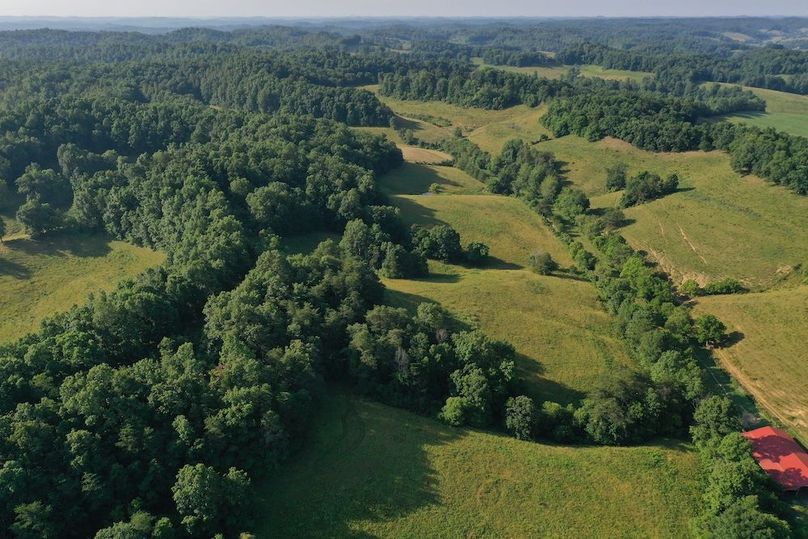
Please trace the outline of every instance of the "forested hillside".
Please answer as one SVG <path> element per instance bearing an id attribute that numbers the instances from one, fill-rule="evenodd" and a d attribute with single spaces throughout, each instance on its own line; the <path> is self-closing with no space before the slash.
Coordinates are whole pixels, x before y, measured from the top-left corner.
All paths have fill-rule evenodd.
<path id="1" fill-rule="evenodd" d="M 704 289 L 680 286 L 621 235 L 629 209 L 677 195 L 681 176 L 610 167 L 606 188 L 622 192 L 615 206 L 594 208 L 586 191 L 567 177 L 569 165 L 541 145 L 574 134 L 592 143 L 610 136 L 652 152 L 725 151 L 734 171 L 786 187 L 791 198 L 808 194 L 808 138 L 722 120 L 725 115 L 766 110 L 765 99 L 730 82 L 803 94 L 807 58 L 796 21 L 780 20 L 783 43 L 772 45 L 758 19 L 731 22 L 702 21 L 708 36 L 724 35 L 733 24 L 754 35 L 755 46 L 699 38 L 680 27 L 669 44 L 629 24 L 634 46 L 619 42 L 614 22 L 549 22 L 538 30 L 519 24 L 386 25 L 175 30 L 167 33 L 36 31 L 0 32 L 0 205 L 20 227 L 14 238 L 40 245 L 91 234 L 151 250 L 162 263 L 47 318 L 37 330 L 0 345 L 0 535 L 19 537 L 230 537 L 267 529 L 346 535 L 347 529 L 267 523 L 255 515 L 283 515 L 284 500 L 255 494 L 276 475 L 293 484 L 287 463 L 322 432 L 321 410 L 338 395 L 356 395 L 445 423 L 439 429 L 483 429 L 471 435 L 481 447 L 492 448 L 491 435 L 506 433 L 527 443 L 508 445 L 533 467 L 532 446 L 564 460 L 575 452 L 541 445 L 584 446 L 604 467 L 620 450 L 600 454 L 598 446 L 663 445 L 663 450 L 630 450 L 667 468 L 685 467 L 698 452 L 701 494 L 694 500 L 695 480 L 676 487 L 678 502 L 660 535 L 790 537 L 802 525 L 755 462 L 741 430 L 741 411 L 708 377 L 712 350 L 731 341 L 727 326 L 712 314 L 692 314 L 691 297 L 744 289 L 731 279 Z M 495 316 L 474 301 L 517 293 L 532 321 L 575 324 L 560 346 L 578 346 L 603 366 L 570 361 L 564 381 L 585 375 L 585 383 L 567 388 L 529 355 L 546 341 L 547 328 L 519 326 L 504 302 Z M 466 107 L 469 115 L 512 110 L 531 113 L 529 130 L 509 115 L 483 134 L 541 132 L 540 138 L 496 140 L 494 155 L 481 148 L 470 130 L 430 108 L 412 116 L 394 109 L 393 102 L 431 102 Z M 561 77 L 548 78 L 475 65 L 474 57 L 493 65 L 554 67 L 582 63 L 653 72 L 641 82 L 584 77 L 574 68 Z M 567 303 L 533 313 L 525 289 L 541 295 L 548 287 L 561 304 L 564 290 L 589 303 L 584 315 Z M 332 238 L 293 253 L 288 245 L 312 238 Z M 580 354 L 563 348 L 546 365 L 561 370 L 563 354 Z M 459 314 L 445 304 L 478 310 Z M 604 532 L 580 521 L 581 531 Z"/>

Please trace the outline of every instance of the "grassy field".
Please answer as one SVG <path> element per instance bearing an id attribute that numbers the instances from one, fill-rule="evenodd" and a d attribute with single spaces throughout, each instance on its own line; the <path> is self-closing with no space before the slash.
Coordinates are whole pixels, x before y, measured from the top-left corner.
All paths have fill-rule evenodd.
<path id="1" fill-rule="evenodd" d="M 435 142 L 451 136 L 454 128 L 460 128 L 463 133 L 485 150 L 497 154 L 508 139 L 519 138 L 535 142 L 543 133 L 549 135 L 549 131 L 539 124 L 539 119 L 547 108 L 543 106 L 532 108 L 522 105 L 502 110 L 492 110 L 470 107 L 462 107 L 438 101 L 421 102 L 395 99 L 379 95 L 380 100 L 392 109 L 399 117 L 406 127 L 411 128 L 417 137 L 428 142 Z M 403 146 L 398 134 L 388 128 L 361 128 L 367 131 L 385 133 L 394 141 Z M 417 118 L 428 117 L 441 118 L 448 126 L 442 127 Z M 377 92 L 378 86 L 368 86 L 367 89 Z"/>
<path id="2" fill-rule="evenodd" d="M 430 164 L 442 163 L 453 159 L 452 156 L 444 152 L 407 145 L 399 145 L 405 161 L 413 163 Z"/>
<path id="3" fill-rule="evenodd" d="M 698 299 L 696 311 L 714 314 L 727 323 L 729 330 L 737 333 L 736 343 L 716 353 L 723 364 L 771 415 L 793 429 L 808 444 L 808 363 L 805 358 L 806 322 L 808 318 L 808 285 L 796 289 L 774 290 L 762 293 L 705 297 Z"/>
<path id="4" fill-rule="evenodd" d="M 653 74 L 648 72 L 631 71 L 605 68 L 598 65 L 582 65 L 577 66 L 582 76 L 592 78 L 600 78 L 610 80 L 629 80 L 637 82 L 641 82 L 644 78 L 653 76 Z M 475 63 L 481 66 L 487 66 L 506 71 L 532 75 L 536 74 L 541 77 L 553 79 L 559 79 L 568 73 L 573 67 L 568 65 L 560 66 L 538 67 L 496 66 L 484 64 L 480 59 L 476 59 Z"/>
<path id="5" fill-rule="evenodd" d="M 793 267 L 808 261 L 808 199 L 754 177 L 742 177 L 732 171 L 727 154 L 719 152 L 693 152 L 673 154 L 659 154 L 639 150 L 624 142 L 608 139 L 595 143 L 571 136 L 542 143 L 537 147 L 550 151 L 567 164 L 567 177 L 591 196 L 594 207 L 614 206 L 619 201 L 619 193 L 605 194 L 605 168 L 619 162 L 627 163 L 631 174 L 645 169 L 661 174 L 678 173 L 682 179 L 679 192 L 661 199 L 626 210 L 626 216 L 634 222 L 621 231 L 634 247 L 646 250 L 677 282 L 689 277 L 701 282 L 727 277 L 739 278 L 752 288 L 766 288 L 793 280 Z"/>
<path id="6" fill-rule="evenodd" d="M 736 114 L 724 117 L 732 122 L 742 122 L 764 128 L 772 127 L 796 135 L 808 137 L 808 96 L 757 88 L 747 88 L 766 101 L 767 109 L 764 113 L 757 112 Z"/>
<path id="7" fill-rule="evenodd" d="M 430 226 L 442 223 L 449 224 L 459 231 L 463 242 L 482 241 L 490 246 L 493 259 L 484 269 L 437 263 L 431 263 L 432 276 L 425 280 L 386 280 L 388 303 L 411 307 L 422 301 L 437 301 L 471 325 L 478 326 L 491 336 L 511 342 L 519 353 L 519 376 L 527 383 L 526 391 L 539 400 L 574 401 L 591 389 L 599 375 L 616 363 L 628 364 L 621 342 L 613 337 L 609 318 L 600 305 L 592 285 L 562 273 L 554 276 L 539 276 L 524 268 L 530 252 L 537 249 L 547 251 L 564 267 L 572 264 L 566 249 L 550 232 L 535 213 L 517 199 L 492 195 L 417 195 L 423 191 L 423 183 L 416 174 L 409 176 L 406 168 L 382 178 L 381 185 L 387 191 L 407 222 Z"/>
<path id="8" fill-rule="evenodd" d="M 266 508 L 255 531 L 258 537 L 677 537 L 687 536 L 691 521 L 698 511 L 697 456 L 687 446 L 662 444 L 630 448 L 561 447 L 520 441 L 500 435 L 449 427 L 437 421 L 341 394 L 328 396 L 304 449 L 259 487 L 260 505 Z"/>
<path id="9" fill-rule="evenodd" d="M 35 241 L 21 237 L 18 233 L 6 237 L 6 242 L 0 246 L 0 311 L 3 315 L 0 325 L 0 341 L 13 340 L 37 329 L 41 321 L 49 315 L 66 310 L 75 304 L 83 303 L 89 292 L 112 289 L 120 279 L 135 276 L 147 268 L 161 263 L 165 259 L 163 254 L 96 235 L 60 235 Z M 8 239 L 14 236 L 18 239 Z"/>
<path id="10" fill-rule="evenodd" d="M 388 173 L 380 184 L 381 190 L 387 194 L 406 192 L 417 194 L 427 193 L 432 184 L 439 184 L 441 192 L 462 193 L 479 193 L 483 191 L 483 184 L 459 169 L 447 166 L 430 165 L 415 163 L 406 163 L 401 167 Z"/>

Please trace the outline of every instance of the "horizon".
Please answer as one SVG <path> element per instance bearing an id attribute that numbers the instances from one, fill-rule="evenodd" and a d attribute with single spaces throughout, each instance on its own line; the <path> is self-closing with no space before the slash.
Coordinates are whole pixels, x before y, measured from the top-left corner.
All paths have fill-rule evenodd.
<path id="1" fill-rule="evenodd" d="M 675 5 L 665 2 L 643 2 L 636 0 L 616 0 L 607 4 L 591 0 L 577 0 L 560 5 L 548 2 L 529 2 L 525 0 L 501 0 L 495 7 L 485 0 L 468 0 L 459 5 L 452 3 L 436 4 L 427 0 L 413 0 L 404 4 L 390 0 L 346 0 L 339 5 L 321 0 L 299 0 L 292 4 L 275 1 L 247 0 L 233 0 L 225 5 L 217 0 L 179 0 L 168 3 L 157 0 L 143 0 L 135 4 L 111 0 L 79 0 L 66 4 L 58 0 L 7 0 L 0 9 L 0 17 L 29 18 L 134 19 L 142 18 L 165 19 L 257 19 L 391 19 L 414 18 L 506 19 L 655 18 L 735 18 L 756 17 L 779 18 L 808 16 L 808 3 L 791 0 L 772 0 L 765 4 L 750 0 L 718 0 L 706 4 L 700 0 L 682 0 Z"/>

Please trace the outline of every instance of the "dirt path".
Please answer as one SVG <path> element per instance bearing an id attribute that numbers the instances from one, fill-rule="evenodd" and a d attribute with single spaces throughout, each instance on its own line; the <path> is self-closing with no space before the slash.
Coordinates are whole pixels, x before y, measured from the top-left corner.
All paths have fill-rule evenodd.
<path id="1" fill-rule="evenodd" d="M 693 244 L 689 239 L 680 225 L 677 224 L 680 232 L 684 240 L 689 246 L 694 253 L 700 258 L 705 265 L 708 264 L 707 260 L 701 255 Z"/>
<path id="2" fill-rule="evenodd" d="M 742 387 L 742 388 L 753 396 L 756 403 L 764 408 L 766 412 L 785 425 L 797 426 L 791 418 L 785 416 L 778 411 L 778 406 L 773 403 L 769 400 L 765 391 L 755 385 L 731 359 L 729 351 L 722 349 L 716 349 L 714 351 L 719 360 L 720 366 L 730 374 Z M 797 436 L 803 443 L 808 443 L 803 432 L 805 425 L 799 425 L 800 428 Z M 743 412 L 749 413 L 748 409 Z"/>

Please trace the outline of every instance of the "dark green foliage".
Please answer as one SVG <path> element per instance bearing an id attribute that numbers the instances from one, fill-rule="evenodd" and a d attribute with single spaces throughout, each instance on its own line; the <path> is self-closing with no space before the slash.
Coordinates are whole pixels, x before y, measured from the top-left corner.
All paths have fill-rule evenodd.
<path id="1" fill-rule="evenodd" d="M 470 242 L 465 249 L 465 258 L 468 263 L 472 265 L 479 265 L 484 264 L 489 255 L 489 246 L 480 242 Z"/>
<path id="2" fill-rule="evenodd" d="M 548 99 L 565 93 L 569 86 L 566 82 L 517 74 L 494 69 L 482 69 L 471 71 L 465 69 L 449 74 L 444 74 L 421 70 L 404 73 L 385 73 L 380 78 L 380 94 L 401 99 L 444 101 L 462 106 L 470 106 L 491 109 L 501 109 L 522 103 L 532 106 L 536 106 Z"/>
<path id="3" fill-rule="evenodd" d="M 672 174 L 664 179 L 655 174 L 644 171 L 632 177 L 626 182 L 625 191 L 619 204 L 623 207 L 628 207 L 644 203 L 659 198 L 676 191 L 679 184 L 679 179 L 676 174 Z"/>
<path id="4" fill-rule="evenodd" d="M 624 189 L 626 185 L 628 166 L 624 163 L 619 163 L 616 165 L 607 169 L 606 172 L 607 172 L 606 187 L 608 191 L 615 191 Z"/>
<path id="5" fill-rule="evenodd" d="M 396 279 L 405 278 L 419 278 L 428 276 L 428 268 L 426 258 L 420 253 L 416 251 L 408 251 L 401 245 L 390 243 L 387 248 L 383 262 L 380 271 L 383 276 Z"/>
<path id="6" fill-rule="evenodd" d="M 549 253 L 542 251 L 536 251 L 531 253 L 528 259 L 528 266 L 535 272 L 541 275 L 548 275 L 557 270 L 558 266 L 557 262 L 553 259 Z"/>
<path id="7" fill-rule="evenodd" d="M 58 174 L 52 169 L 43 170 L 37 165 L 33 164 L 25 169 L 25 173 L 16 180 L 17 191 L 29 200 L 35 199 L 41 202 L 61 207 L 68 206 L 71 201 L 71 190 L 70 183 Z"/>
<path id="8" fill-rule="evenodd" d="M 722 512 L 707 520 L 705 527 L 714 539 L 789 539 L 792 535 L 789 527 L 786 522 L 772 514 L 761 511 L 759 507 L 759 502 L 756 496 L 746 496 L 734 502 Z"/>
<path id="9" fill-rule="evenodd" d="M 581 243 L 577 241 L 570 244 L 570 253 L 575 263 L 579 270 L 584 272 L 594 270 L 597 260 L 593 254 L 587 251 Z"/>
<path id="10" fill-rule="evenodd" d="M 590 208 L 590 201 L 582 191 L 574 188 L 563 188 L 553 206 L 553 212 L 569 222 L 574 221 L 577 216 L 582 215 Z"/>
<path id="11" fill-rule="evenodd" d="M 721 280 L 705 285 L 702 291 L 705 295 L 710 295 L 731 294 L 747 292 L 749 290 L 741 284 L 738 280 L 731 278 L 726 278 Z"/>
<path id="12" fill-rule="evenodd" d="M 232 467 L 224 476 L 213 468 L 201 464 L 184 466 L 177 474 L 177 480 L 172 488 L 173 496 L 182 524 L 190 535 L 194 536 L 211 534 L 225 530 L 231 533 L 240 531 L 240 527 L 245 525 L 243 509 L 246 504 L 247 489 L 249 485 L 249 481 L 245 473 Z"/>
<path id="13" fill-rule="evenodd" d="M 516 438 L 522 440 L 530 440 L 533 436 L 537 419 L 537 412 L 533 400 L 526 396 L 522 395 L 515 397 L 509 398 L 506 403 L 505 420 L 506 429 Z"/>
<path id="14" fill-rule="evenodd" d="M 446 262 L 454 262 L 461 261 L 463 257 L 463 250 L 460 241 L 460 236 L 453 228 L 448 225 L 437 225 L 427 229 L 415 226 L 412 232 L 412 240 L 415 251 L 420 253 L 427 258 L 439 260 Z"/>
<path id="15" fill-rule="evenodd" d="M 737 432 L 741 427 L 741 423 L 738 417 L 738 412 L 729 398 L 713 395 L 700 401 L 694 412 L 694 423 L 690 430 L 693 441 L 702 451 L 714 449 L 709 447 L 710 444 L 720 440 L 725 436 L 733 432 Z"/>
<path id="16" fill-rule="evenodd" d="M 442 417 L 452 425 L 490 426 L 503 409 L 509 394 L 513 373 L 515 352 L 510 345 L 489 339 L 479 332 L 461 332 L 452 334 L 448 328 L 448 314 L 435 305 L 421 303 L 415 317 L 410 317 L 405 310 L 379 306 L 369 311 L 363 323 L 350 326 L 349 371 L 359 388 L 387 402 L 424 412 L 435 413 L 443 405 Z"/>
<path id="17" fill-rule="evenodd" d="M 24 225 L 31 236 L 36 237 L 60 229 L 65 225 L 64 214 L 49 203 L 33 198 L 29 200 L 19 207 L 17 211 L 16 218 Z"/>
<path id="18" fill-rule="evenodd" d="M 521 67 L 534 66 L 543 66 L 556 65 L 557 63 L 554 59 L 539 51 L 526 51 L 516 48 L 512 49 L 498 48 L 488 48 L 483 51 L 482 58 L 485 63 L 493 65 L 505 65 Z"/>
<path id="19" fill-rule="evenodd" d="M 705 314 L 696 319 L 695 324 L 695 335 L 698 342 L 704 345 L 719 346 L 726 338 L 726 325 L 716 317 L 710 314 Z"/>
<path id="20" fill-rule="evenodd" d="M 654 434 L 676 434 L 684 427 L 683 415 L 685 404 L 667 395 L 668 389 L 661 385 L 655 385 L 641 376 L 634 373 L 616 374 L 608 379 L 583 401 L 582 405 L 575 413 L 576 420 L 592 440 L 599 444 L 616 445 L 643 440 Z"/>

